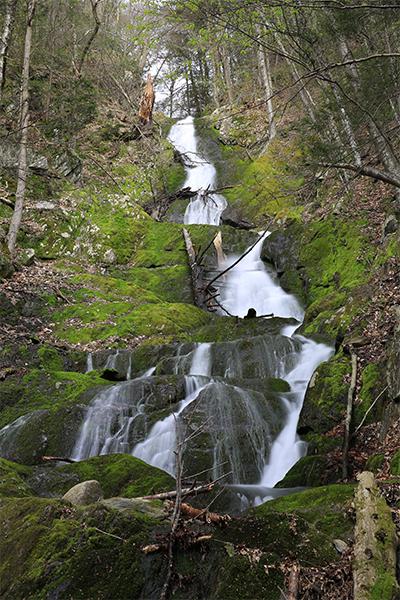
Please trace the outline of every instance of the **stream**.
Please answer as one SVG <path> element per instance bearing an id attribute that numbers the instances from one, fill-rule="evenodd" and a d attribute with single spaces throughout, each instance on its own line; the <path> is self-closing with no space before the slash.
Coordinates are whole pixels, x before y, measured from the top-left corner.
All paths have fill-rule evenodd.
<path id="1" fill-rule="evenodd" d="M 286 491 L 272 488 L 306 452 L 306 445 L 297 437 L 296 428 L 308 382 L 317 366 L 331 356 L 332 348 L 295 335 L 304 313 L 296 298 L 283 291 L 260 259 L 261 241 L 226 276 L 223 287 L 219 289 L 222 306 L 231 314 L 244 318 L 250 306 L 260 314 L 290 319 L 290 324 L 283 326 L 279 334 L 266 333 L 246 341 L 246 355 L 243 340 L 195 344 L 182 344 L 174 356 L 156 368 L 158 373 L 182 377 L 186 397 L 173 405 L 173 411 L 165 411 L 155 423 L 150 420 L 155 408 L 153 388 L 157 380 L 154 367 L 132 381 L 127 371 L 127 380 L 101 392 L 92 400 L 72 457 L 78 460 L 101 454 L 127 452 L 174 475 L 174 450 L 176 446 L 176 421 L 180 423 L 178 430 L 181 436 L 186 427 L 190 436 L 206 438 L 196 446 L 188 444 L 187 453 L 195 455 L 193 466 L 197 467 L 196 458 L 200 453 L 214 478 L 231 470 L 230 488 L 240 494 L 245 503 L 259 504 Z M 169 139 L 176 149 L 185 155 L 187 176 L 184 186 L 202 191 L 189 202 L 184 218 L 185 223 L 218 225 L 227 200 L 219 194 L 203 194 L 207 189 L 215 189 L 216 173 L 214 166 L 198 154 L 193 118 L 187 117 L 172 127 Z M 265 394 L 262 381 L 268 378 L 283 378 L 290 386 L 290 392 Z M 238 257 L 227 256 L 226 265 L 232 264 Z M 110 361 L 110 366 L 118 364 L 117 354 Z"/>

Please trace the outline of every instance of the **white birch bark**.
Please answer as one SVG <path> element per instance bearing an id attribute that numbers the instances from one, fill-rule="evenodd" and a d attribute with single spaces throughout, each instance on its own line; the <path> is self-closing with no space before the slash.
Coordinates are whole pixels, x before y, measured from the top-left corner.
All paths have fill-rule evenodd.
<path id="1" fill-rule="evenodd" d="M 2 94 L 4 88 L 6 63 L 7 56 L 15 21 L 15 13 L 18 0 L 7 0 L 6 10 L 4 24 L 0 40 L 0 104 L 1 106 Z"/>

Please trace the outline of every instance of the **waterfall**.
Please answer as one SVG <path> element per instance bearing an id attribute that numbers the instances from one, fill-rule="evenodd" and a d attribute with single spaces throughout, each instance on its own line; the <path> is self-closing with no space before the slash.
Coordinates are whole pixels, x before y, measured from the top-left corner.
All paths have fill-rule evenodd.
<path id="1" fill-rule="evenodd" d="M 226 205 L 226 200 L 221 194 L 206 194 L 207 190 L 215 188 L 216 178 L 216 171 L 214 166 L 201 156 L 198 151 L 193 120 L 190 116 L 178 122 L 171 129 L 168 138 L 172 145 L 186 157 L 186 168 L 187 176 L 183 187 L 189 187 L 193 190 L 201 190 L 190 202 L 187 207 L 184 217 L 184 223 L 206 224 L 219 225 L 221 214 Z"/>
<path id="2" fill-rule="evenodd" d="M 181 402 L 178 410 L 161 421 L 156 423 L 145 440 L 134 447 L 132 454 L 135 456 L 152 465 L 174 474 L 175 468 L 175 464 L 174 451 L 176 447 L 177 438 L 176 419 L 183 410 L 196 399 L 202 390 L 206 387 L 209 382 L 210 360 L 210 344 L 201 344 L 195 351 L 192 358 L 192 362 L 189 375 L 185 376 L 186 388 L 186 398 Z"/>
<path id="3" fill-rule="evenodd" d="M 258 315 L 273 315 L 297 320 L 298 325 L 286 325 L 278 336 L 266 333 L 250 338 L 198 344 L 184 343 L 173 356 L 165 356 L 159 362 L 155 377 L 153 368 L 139 378 L 131 379 L 131 359 L 128 367 L 127 380 L 99 392 L 90 405 L 73 456 L 80 460 L 94 455 L 115 452 L 128 452 L 150 464 L 174 474 L 174 452 L 178 437 L 182 441 L 182 431 L 189 426 L 191 433 L 201 432 L 204 422 L 211 418 L 208 435 L 212 443 L 206 450 L 210 461 L 209 468 L 215 476 L 220 474 L 218 464 L 228 458 L 232 472 L 233 489 L 250 497 L 257 504 L 273 496 L 271 489 L 305 453 L 306 447 L 297 436 L 296 428 L 307 385 L 316 367 L 331 356 L 331 348 L 296 335 L 295 330 L 302 321 L 304 312 L 295 297 L 283 291 L 276 282 L 274 275 L 266 269 L 260 258 L 262 245 L 260 241 L 226 276 L 220 291 L 222 305 L 232 314 L 244 317 L 249 308 L 254 308 Z M 188 159 L 186 186 L 204 190 L 215 185 L 215 169 L 209 162 L 199 159 L 193 121 L 189 116 L 172 127 L 169 139 Z M 189 204 L 185 216 L 185 223 L 217 224 L 226 201 L 221 197 L 200 195 Z M 181 381 L 182 393 L 170 407 L 168 397 L 154 398 L 159 377 L 172 377 Z M 290 384 L 290 392 L 267 396 L 262 381 L 269 377 L 285 379 Z M 115 368 L 118 352 L 107 360 L 107 368 Z M 237 257 L 229 256 L 227 262 L 231 265 Z"/>

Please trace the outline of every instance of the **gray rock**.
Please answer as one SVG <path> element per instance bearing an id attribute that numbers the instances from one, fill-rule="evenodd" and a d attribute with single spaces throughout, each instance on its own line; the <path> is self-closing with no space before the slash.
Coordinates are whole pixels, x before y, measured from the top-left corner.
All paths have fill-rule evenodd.
<path id="1" fill-rule="evenodd" d="M 54 203 L 46 201 L 40 201 L 35 204 L 35 209 L 42 210 L 53 210 L 57 207 L 56 206 Z"/>
<path id="2" fill-rule="evenodd" d="M 10 141 L 3 139 L 0 144 L 0 166 L 18 168 L 19 145 Z M 30 171 L 42 173 L 48 171 L 48 162 L 46 157 L 28 148 L 27 149 L 27 164 Z"/>
<path id="3" fill-rule="evenodd" d="M 63 500 L 68 501 L 77 506 L 85 506 L 99 501 L 103 499 L 103 493 L 100 486 L 99 482 L 96 480 L 89 480 L 76 485 L 72 488 L 63 496 Z"/>
<path id="4" fill-rule="evenodd" d="M 347 551 L 348 547 L 348 544 L 347 544 L 343 541 L 339 539 L 336 539 L 332 541 L 336 549 L 339 553 L 343 554 Z"/>
<path id="5" fill-rule="evenodd" d="M 19 262 L 25 266 L 29 266 L 33 264 L 35 257 L 35 250 L 32 248 L 27 248 L 29 249 L 25 249 Z"/>
<path id="6" fill-rule="evenodd" d="M 78 156 L 69 152 L 64 152 L 64 153 L 56 157 L 54 165 L 55 170 L 70 180 L 73 184 L 78 185 L 81 183 L 82 163 Z"/>
<path id="7" fill-rule="evenodd" d="M 227 207 L 221 214 L 221 220 L 222 224 L 231 226 L 237 229 L 242 229 L 249 230 L 254 228 L 254 224 L 242 217 L 240 213 L 231 207 Z"/>
<path id="8" fill-rule="evenodd" d="M 389 215 L 385 220 L 385 221 L 382 227 L 382 236 L 381 241 L 383 242 L 386 237 L 391 234 L 396 232 L 398 228 L 398 222 L 395 216 L 393 215 Z"/>
<path id="9" fill-rule="evenodd" d="M 118 260 L 118 259 L 113 249 L 108 249 L 104 254 L 104 262 L 114 265 L 117 264 Z"/>

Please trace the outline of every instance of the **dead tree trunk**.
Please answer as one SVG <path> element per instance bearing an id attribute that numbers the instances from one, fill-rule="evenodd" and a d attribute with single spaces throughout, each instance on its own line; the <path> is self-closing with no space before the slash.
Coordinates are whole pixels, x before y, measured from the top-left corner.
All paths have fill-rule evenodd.
<path id="1" fill-rule="evenodd" d="M 153 107 L 155 99 L 155 94 L 153 84 L 151 80 L 151 76 L 149 73 L 148 76 L 147 83 L 145 88 L 144 93 L 140 101 L 139 111 L 138 118 L 143 130 L 151 130 L 153 125 L 152 115 Z"/>

